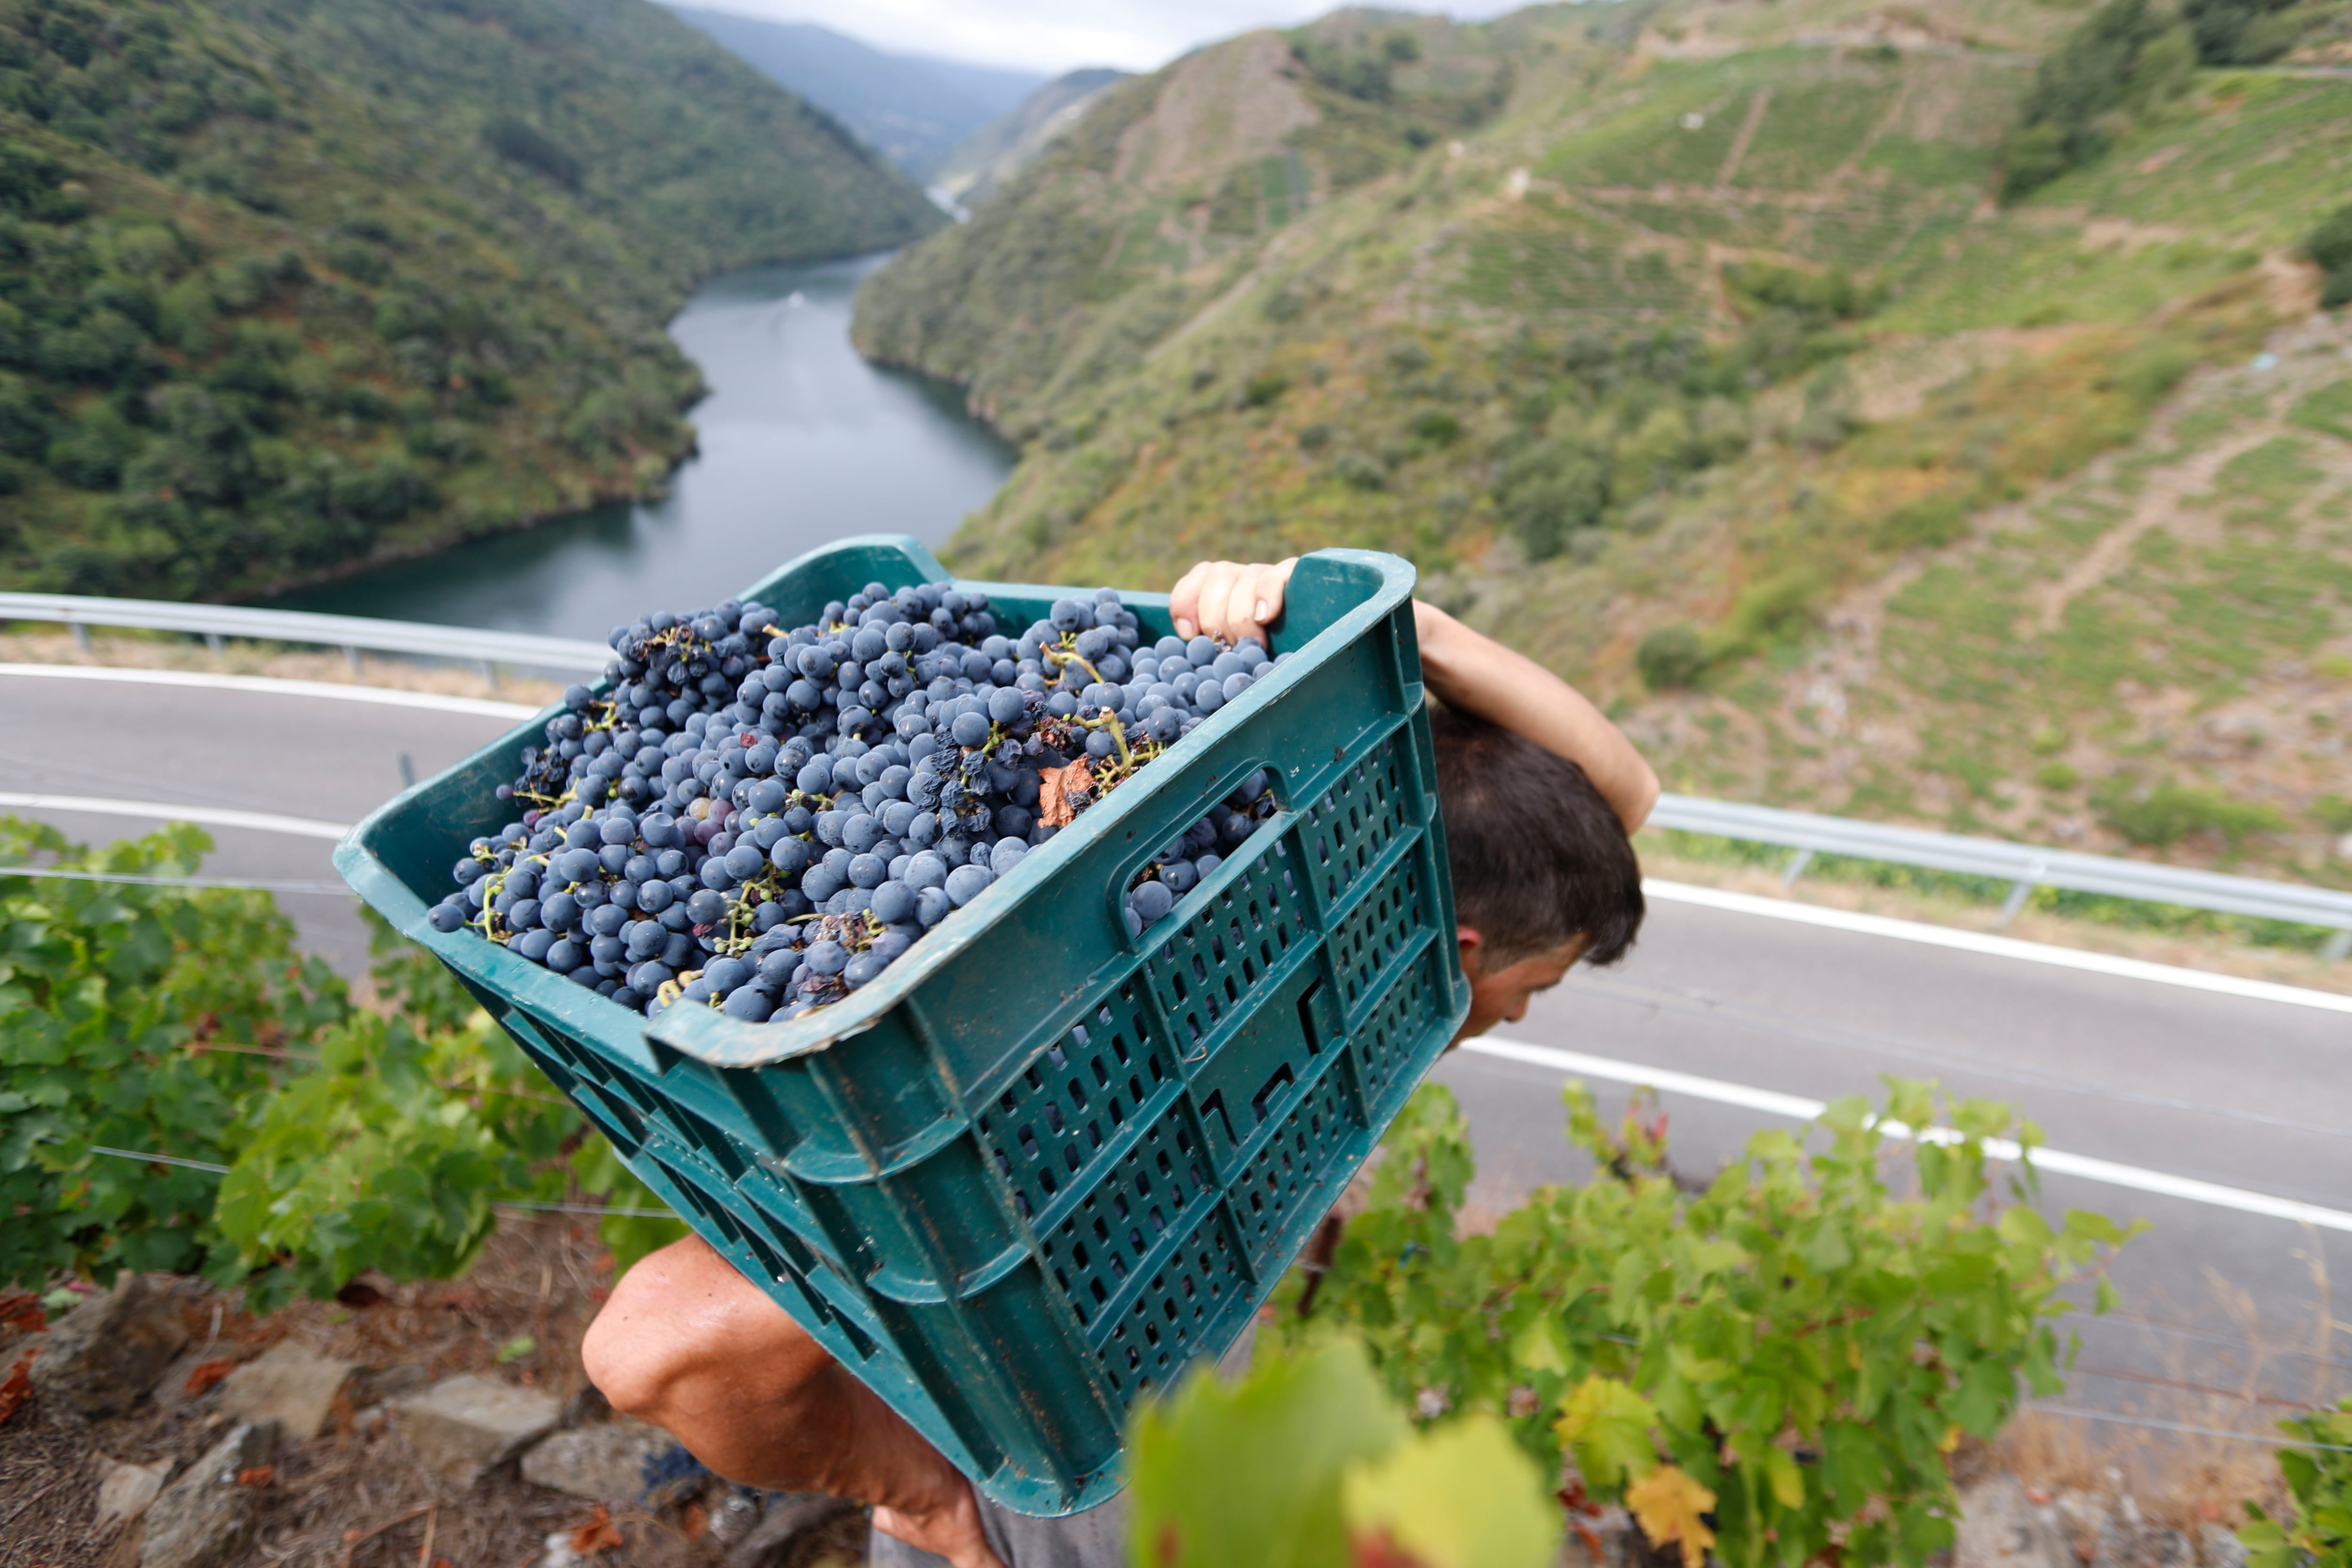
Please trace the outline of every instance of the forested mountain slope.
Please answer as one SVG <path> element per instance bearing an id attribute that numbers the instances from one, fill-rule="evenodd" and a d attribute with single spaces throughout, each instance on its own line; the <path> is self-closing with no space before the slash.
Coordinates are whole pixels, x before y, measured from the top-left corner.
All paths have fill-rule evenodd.
<path id="1" fill-rule="evenodd" d="M 1346 12 L 1293 34 L 1238 38 L 1121 87 L 974 221 L 912 247 L 869 283 L 857 330 L 869 353 L 955 376 L 1025 450 L 1005 491 L 953 542 L 960 569 L 1052 581 L 1163 582 L 1201 552 L 1265 557 L 1325 543 L 1373 544 L 1414 557 L 1429 593 L 1596 690 L 1658 754 L 1674 788 L 2352 879 L 2344 732 L 2352 725 L 2352 395 L 2305 245 L 2327 208 L 2352 197 L 2352 82 L 2333 64 L 2344 8 L 2214 0 L 2065 8 L 2005 0 L 1886 9 L 1848 0 L 1674 0 L 1534 9 L 1481 26 Z"/>
<path id="2" fill-rule="evenodd" d="M 919 190 L 820 114 L 643 0 L 0 0 L 0 584 L 164 597 L 241 593 L 655 487 L 693 438 L 681 416 L 699 380 L 660 328 L 699 276 L 757 260 L 856 252 L 907 241 L 939 221 Z"/>

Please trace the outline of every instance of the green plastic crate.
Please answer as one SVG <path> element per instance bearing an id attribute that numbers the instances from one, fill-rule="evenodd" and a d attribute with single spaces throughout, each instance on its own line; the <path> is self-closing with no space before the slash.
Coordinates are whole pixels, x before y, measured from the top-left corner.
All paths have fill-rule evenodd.
<path id="1" fill-rule="evenodd" d="M 1466 1015 L 1405 561 L 1380 553 L 1328 550 L 1299 562 L 1274 648 L 1296 655 L 1039 849 L 846 1001 L 790 1024 L 754 1025 L 682 1006 L 649 1021 L 470 933 L 436 933 L 425 917 L 467 844 L 512 814 L 494 795 L 544 716 L 377 810 L 337 848 L 337 868 L 365 900 L 450 966 L 652 1188 L 992 1498 L 1021 1512 L 1055 1515 L 1096 1505 L 1122 1485 L 1120 1433 L 1132 1403 L 1234 1342 Z M 1122 893 L 1145 860 L 1262 766 L 1281 808 L 1163 921 L 1129 938 Z M 806 554 L 745 593 L 796 625 L 875 580 L 895 588 L 948 575 L 914 540 L 868 535 Z M 1045 614 L 1064 588 L 962 582 L 986 592 L 1007 636 Z M 1170 632 L 1164 595 L 1122 595 L 1152 638 Z"/>

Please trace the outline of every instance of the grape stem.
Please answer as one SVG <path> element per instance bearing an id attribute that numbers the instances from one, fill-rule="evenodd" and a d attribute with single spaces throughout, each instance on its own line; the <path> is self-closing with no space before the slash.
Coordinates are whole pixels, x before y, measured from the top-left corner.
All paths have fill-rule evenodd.
<path id="1" fill-rule="evenodd" d="M 1040 652 L 1045 658 L 1057 665 L 1076 664 L 1097 684 L 1107 684 L 1095 666 L 1075 650 L 1075 634 L 1065 633 L 1059 645 L 1042 647 Z"/>

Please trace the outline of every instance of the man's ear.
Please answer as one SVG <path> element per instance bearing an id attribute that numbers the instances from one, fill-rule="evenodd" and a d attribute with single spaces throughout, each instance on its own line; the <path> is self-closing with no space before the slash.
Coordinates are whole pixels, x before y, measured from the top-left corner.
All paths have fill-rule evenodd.
<path id="1" fill-rule="evenodd" d="M 1479 955 L 1483 942 L 1483 935 L 1475 928 L 1465 925 L 1457 925 L 1457 941 L 1461 963 L 1465 973 L 1475 974 L 1477 971 Z"/>

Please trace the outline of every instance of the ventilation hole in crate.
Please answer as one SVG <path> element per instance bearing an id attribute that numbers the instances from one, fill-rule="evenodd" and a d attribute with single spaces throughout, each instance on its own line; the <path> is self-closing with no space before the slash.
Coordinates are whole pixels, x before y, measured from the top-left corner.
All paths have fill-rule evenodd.
<path id="1" fill-rule="evenodd" d="M 1247 1196 L 1250 1213 L 1243 1234 L 1251 1257 L 1264 1262 L 1278 1240 L 1285 1222 L 1302 1201 L 1311 1195 L 1313 1172 L 1328 1169 L 1340 1145 L 1358 1126 L 1349 1112 L 1337 1072 L 1326 1072 L 1245 1168 L 1235 1186 Z"/>
<path id="2" fill-rule="evenodd" d="M 741 1177 L 751 1167 L 748 1157 L 723 1131 L 697 1114 L 674 1102 L 666 1109 L 665 1117 L 683 1140 L 702 1154 L 731 1182 Z"/>
<path id="3" fill-rule="evenodd" d="M 605 1104 L 628 1106 L 633 1121 L 640 1124 L 649 1119 L 658 1123 L 668 1113 L 669 1101 L 625 1070 L 616 1068 L 587 1044 L 562 1031 L 541 1024 L 537 1028 L 550 1052 L 572 1067 L 583 1078 L 603 1089 Z"/>
<path id="4" fill-rule="evenodd" d="M 1187 1055 L 1232 1012 L 1246 1008 L 1248 997 L 1264 983 L 1278 958 L 1294 945 L 1293 895 L 1284 890 L 1275 859 L 1285 852 L 1277 843 L 1275 852 L 1253 862 L 1207 907 L 1195 913 L 1164 938 L 1146 962 L 1145 973 L 1168 1016 L 1182 1021 Z M 1244 920 L 1260 936 L 1253 954 Z"/>
<path id="5" fill-rule="evenodd" d="M 1402 735 L 1390 739 L 1366 759 L 1339 775 L 1309 816 L 1304 830 L 1328 905 L 1352 886 L 1407 826 L 1397 750 Z"/>
<path id="6" fill-rule="evenodd" d="M 1193 1235 L 1175 1249 L 1145 1283 L 1124 1312 L 1103 1349 L 1103 1366 L 1116 1392 L 1129 1404 L 1153 1386 L 1172 1383 L 1219 1319 L 1241 1293 L 1244 1277 L 1238 1250 L 1223 1218 L 1212 1210 Z"/>
<path id="7" fill-rule="evenodd" d="M 1192 1159 L 1192 1140 L 1172 1108 L 1106 1172 L 1062 1220 L 1039 1237 L 1046 1265 L 1058 1279 L 1082 1323 L 1089 1323 L 1150 1248 L 1150 1239 L 1129 1217 L 1139 1208 L 1173 1215 L 1180 1225 L 1190 1207 L 1213 1201 L 1214 1194 L 1200 1176 Z"/>
<path id="8" fill-rule="evenodd" d="M 1395 979 L 1352 1036 L 1359 1054 L 1367 1099 L 1373 1099 L 1394 1078 L 1403 1062 L 1403 1055 L 1416 1043 L 1436 1015 L 1442 990 L 1431 978 L 1431 961 L 1425 956 Z"/>
<path id="9" fill-rule="evenodd" d="M 1168 1076 L 1134 983 L 1129 983 L 1037 1058 L 974 1121 L 982 1148 L 1034 1216 L 1045 1211 L 1054 1194 L 1085 1183 L 1080 1173 L 1108 1142 L 1102 1121 L 1071 1113 L 1070 1107 L 1104 1112 L 1112 1129 L 1130 1121 L 1150 1090 Z M 1149 1063 L 1149 1078 L 1134 1069 L 1138 1055 Z"/>
<path id="10" fill-rule="evenodd" d="M 758 1260 L 770 1278 L 794 1288 L 821 1322 L 838 1327 L 844 1321 L 825 1300 L 809 1285 L 806 1269 L 798 1267 L 767 1238 L 749 1230 L 741 1234 L 742 1244 Z M 870 1343 L 863 1352 L 870 1354 Z"/>
<path id="11" fill-rule="evenodd" d="M 621 1098 L 596 1085 L 583 1082 L 575 1091 L 575 1098 L 611 1132 L 618 1132 L 621 1141 L 633 1152 L 644 1145 L 647 1134 L 645 1123 L 633 1106 Z"/>
<path id="12" fill-rule="evenodd" d="M 1423 899 L 1418 858 L 1401 859 L 1342 921 L 1328 948 L 1340 978 L 1342 997 L 1350 1013 L 1371 995 L 1382 973 L 1404 951 L 1413 934 Z"/>

